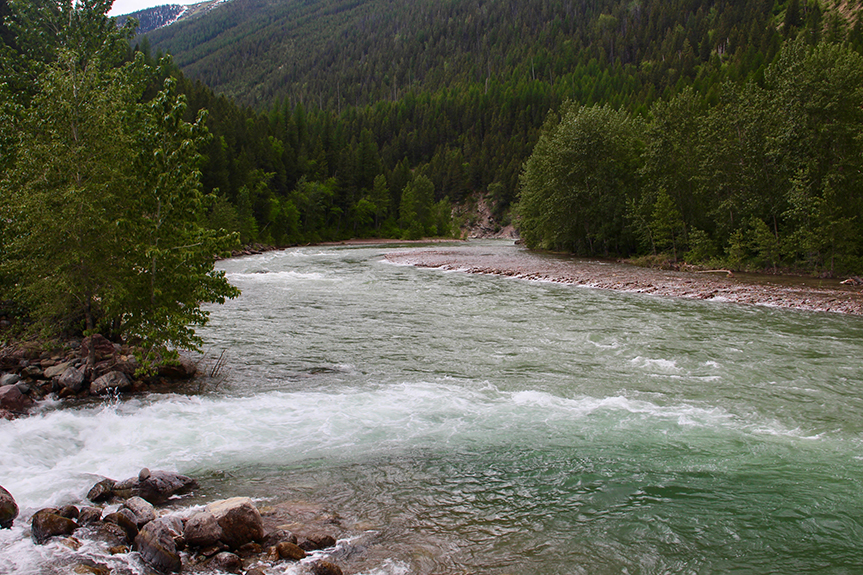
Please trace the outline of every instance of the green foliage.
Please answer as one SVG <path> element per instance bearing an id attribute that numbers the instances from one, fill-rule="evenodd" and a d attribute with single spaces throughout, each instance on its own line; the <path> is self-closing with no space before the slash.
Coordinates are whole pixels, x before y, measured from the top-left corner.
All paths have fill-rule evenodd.
<path id="1" fill-rule="evenodd" d="M 522 189 L 519 210 L 524 240 L 527 246 L 592 254 L 625 253 L 630 250 L 632 241 L 624 223 L 626 202 L 638 195 L 637 173 L 639 166 L 641 120 L 607 106 L 578 107 L 570 103 L 564 107 L 560 122 L 548 121 L 534 152 L 526 164 L 521 180 Z"/>
<path id="2" fill-rule="evenodd" d="M 653 105 L 642 148 L 610 145 L 618 133 L 628 133 L 630 138 L 641 130 L 622 131 L 608 116 L 601 128 L 591 131 L 583 107 L 576 113 L 565 107 L 560 123 L 551 113 L 531 158 L 526 162 L 521 182 L 521 230 L 527 245 L 587 254 L 598 252 L 589 238 L 601 238 L 628 254 L 667 252 L 675 258 L 683 250 L 686 258 L 697 263 L 717 263 L 735 268 L 803 268 L 817 274 L 860 273 L 863 237 L 859 230 L 859 216 L 863 210 L 863 57 L 846 46 L 824 43 L 812 45 L 802 36 L 785 42 L 777 60 L 763 70 L 762 84 L 752 80 L 743 84 L 725 83 L 715 106 L 706 105 L 693 90 L 684 90 L 666 102 L 660 101 Z M 620 179 L 620 172 L 608 171 L 606 161 L 619 156 L 610 166 L 628 165 L 634 171 L 640 161 L 639 181 Z M 626 205 L 625 224 L 618 226 L 621 205 Z M 613 198 L 606 205 L 595 198 Z M 603 192 L 592 192 L 605 184 Z"/>
<path id="3" fill-rule="evenodd" d="M 15 102 L 17 135 L 13 145 L 5 149 L 7 165 L 0 179 L 0 219 L 4 226 L 4 245 L 0 255 L 0 275 L 6 279 L 4 295 L 20 303 L 46 332 L 77 330 L 89 333 L 100 331 L 140 342 L 153 356 L 165 354 L 167 346 L 194 349 L 199 342 L 191 326 L 207 322 L 202 303 L 219 302 L 238 293 L 213 266 L 213 256 L 223 252 L 236 241 L 230 234 L 208 230 L 201 225 L 210 198 L 201 192 L 198 147 L 207 136 L 202 119 L 192 124 L 183 121 L 184 98 L 176 94 L 175 82 L 169 79 L 151 101 L 144 101 L 144 93 L 158 79 L 141 54 L 123 63 L 129 29 L 119 29 L 104 14 L 111 2 L 93 0 L 81 2 L 18 4 L 11 6 L 18 23 L 30 22 L 43 28 L 24 52 L 6 44 L 3 55 L 22 64 L 12 70 L 13 82 L 35 71 L 37 75 L 29 94 L 3 92 L 5 109 Z M 32 18 L 46 13 L 53 17 L 37 22 Z"/>

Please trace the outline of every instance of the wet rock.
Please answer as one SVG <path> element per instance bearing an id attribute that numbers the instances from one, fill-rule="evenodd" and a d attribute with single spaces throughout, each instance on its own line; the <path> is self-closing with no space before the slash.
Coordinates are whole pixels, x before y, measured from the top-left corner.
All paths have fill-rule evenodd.
<path id="1" fill-rule="evenodd" d="M 89 506 L 85 506 L 79 509 L 79 515 L 77 519 L 78 526 L 82 526 L 97 522 L 101 519 L 102 511 L 100 508 Z"/>
<path id="2" fill-rule="evenodd" d="M 111 371 L 91 382 L 89 390 L 91 395 L 102 395 L 114 390 L 121 391 L 128 391 L 132 386 L 128 377 L 123 373 L 119 371 Z"/>
<path id="3" fill-rule="evenodd" d="M 83 389 L 85 380 L 84 370 L 69 366 L 65 369 L 57 379 L 58 383 L 61 388 L 66 389 L 75 394 L 79 393 Z"/>
<path id="4" fill-rule="evenodd" d="M 238 497 L 212 503 L 207 506 L 207 510 L 215 517 L 223 532 L 222 541 L 232 549 L 236 549 L 249 542 L 262 540 L 264 535 L 262 517 L 250 499 L 246 497 Z"/>
<path id="5" fill-rule="evenodd" d="M 145 525 L 140 531 L 135 539 L 135 545 L 143 560 L 154 569 L 163 573 L 181 572 L 182 565 L 177 546 L 174 539 L 175 532 L 168 524 L 160 520 L 155 520 Z"/>
<path id="6" fill-rule="evenodd" d="M 14 520 L 18 515 L 19 509 L 12 495 L 4 488 L 0 485 L 0 529 L 7 529 L 12 527 Z"/>
<path id="7" fill-rule="evenodd" d="M 77 529 L 77 524 L 72 520 L 59 515 L 59 510 L 52 508 L 47 508 L 36 512 L 33 516 L 31 522 L 31 536 L 34 542 L 41 545 L 48 541 L 51 537 L 65 535 L 70 535 Z"/>
<path id="8" fill-rule="evenodd" d="M 134 496 L 126 500 L 123 507 L 131 512 L 135 518 L 135 522 L 138 528 L 155 519 L 156 517 L 153 505 L 141 497 Z"/>
<path id="9" fill-rule="evenodd" d="M 206 567 L 214 570 L 217 572 L 240 573 L 243 568 L 243 562 L 241 558 L 234 553 L 226 552 L 220 552 L 213 557 L 206 563 Z"/>
<path id="10" fill-rule="evenodd" d="M 99 522 L 88 526 L 89 537 L 95 540 L 104 542 L 110 548 L 114 548 L 127 547 L 134 540 L 129 540 L 127 532 L 115 523 L 107 522 Z"/>
<path id="11" fill-rule="evenodd" d="M 243 545 L 236 550 L 236 554 L 243 558 L 246 558 L 261 554 L 263 550 L 262 546 L 258 543 L 254 542 L 250 542 Z"/>
<path id="12" fill-rule="evenodd" d="M 275 549 L 280 559 L 284 559 L 298 561 L 306 557 L 306 551 L 297 545 L 288 541 L 284 541 L 275 546 Z"/>
<path id="13" fill-rule="evenodd" d="M 93 486 L 87 494 L 87 499 L 95 503 L 98 503 L 110 500 L 114 493 L 115 481 L 111 479 L 105 478 Z"/>
<path id="14" fill-rule="evenodd" d="M 80 514 L 79 510 L 76 506 L 72 505 L 68 505 L 60 508 L 59 513 L 62 517 L 68 518 L 73 520 L 77 520 Z"/>
<path id="15" fill-rule="evenodd" d="M 311 565 L 311 573 L 314 575 L 343 575 L 342 570 L 336 565 L 328 561 L 320 560 Z"/>
<path id="16" fill-rule="evenodd" d="M 133 519 L 131 519 L 126 515 L 120 512 L 114 512 L 106 515 L 103 520 L 104 523 L 113 523 L 122 529 L 126 536 L 126 540 L 130 543 L 134 541 L 139 533 L 138 527 Z"/>
<path id="17" fill-rule="evenodd" d="M 24 413 L 34 404 L 33 400 L 28 396 L 21 393 L 17 385 L 7 385 L 0 388 L 0 409 L 15 413 Z"/>
<path id="18" fill-rule="evenodd" d="M 319 550 L 334 546 L 336 543 L 336 538 L 326 534 L 315 533 L 307 536 L 297 544 L 306 551 Z"/>
<path id="19" fill-rule="evenodd" d="M 188 545 L 203 548 L 214 546 L 222 539 L 223 535 L 222 529 L 213 514 L 207 511 L 203 511 L 192 515 L 186 522 L 183 533 L 185 539 Z"/>
<path id="20" fill-rule="evenodd" d="M 167 501 L 171 496 L 181 494 L 198 487 L 197 482 L 193 479 L 183 475 L 171 472 L 161 471 L 153 471 L 143 480 L 137 480 L 137 486 L 132 489 L 133 495 L 137 495 L 154 505 L 160 505 Z"/>
<path id="21" fill-rule="evenodd" d="M 164 364 L 159 366 L 158 370 L 158 374 L 162 377 L 170 379 L 187 379 L 193 377 L 197 371 L 197 366 L 193 360 L 185 356 L 180 356 L 177 361 L 170 364 Z"/>
<path id="22" fill-rule="evenodd" d="M 264 538 L 261 543 L 264 548 L 274 547 L 279 543 L 286 541 L 296 544 L 297 542 L 297 537 L 288 531 L 282 529 L 278 529 L 267 534 Z"/>

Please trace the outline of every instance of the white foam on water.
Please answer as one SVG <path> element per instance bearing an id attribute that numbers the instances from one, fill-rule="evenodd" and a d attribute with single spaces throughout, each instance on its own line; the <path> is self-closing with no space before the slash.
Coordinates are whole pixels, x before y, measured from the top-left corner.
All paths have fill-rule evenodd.
<path id="1" fill-rule="evenodd" d="M 636 367 L 662 371 L 665 373 L 678 372 L 679 368 L 674 360 L 644 358 L 646 357 L 638 356 L 631 360 L 632 365 Z"/>

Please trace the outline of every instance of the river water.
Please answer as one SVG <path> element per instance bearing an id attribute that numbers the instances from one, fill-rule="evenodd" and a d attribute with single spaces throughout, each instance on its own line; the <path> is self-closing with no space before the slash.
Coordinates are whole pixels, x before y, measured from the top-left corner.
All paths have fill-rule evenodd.
<path id="1" fill-rule="evenodd" d="M 201 490 L 184 505 L 244 494 L 264 505 L 297 500 L 336 511 L 347 531 L 332 558 L 348 572 L 370 575 L 434 574 L 547 575 L 559 574 L 860 573 L 863 563 L 863 322 L 857 317 L 620 293 L 555 284 L 394 265 L 383 260 L 387 252 L 421 249 L 415 246 L 335 246 L 289 249 L 219 263 L 244 295 L 212 310 L 211 323 L 201 331 L 210 359 L 226 350 L 228 366 L 221 376 L 185 394 L 161 394 L 70 408 L 46 404 L 38 416 L 0 423 L 0 483 L 15 495 L 23 511 L 13 530 L 0 532 L 0 573 L 56 573 L 82 552 L 121 572 L 142 572 L 134 554 L 110 558 L 90 544 L 75 552 L 57 543 L 38 548 L 28 539 L 27 518 L 43 506 L 80 502 L 99 474 L 122 480 L 144 467 L 176 470 L 199 479 Z M 504 241 L 477 241 L 452 248 L 508 253 L 521 248 Z M 278 565 L 270 573 L 302 573 L 303 567 Z"/>

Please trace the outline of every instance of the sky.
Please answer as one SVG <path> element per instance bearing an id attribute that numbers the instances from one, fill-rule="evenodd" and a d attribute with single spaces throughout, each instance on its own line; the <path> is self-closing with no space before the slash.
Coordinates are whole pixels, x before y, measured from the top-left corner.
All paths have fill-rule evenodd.
<path id="1" fill-rule="evenodd" d="M 180 4 L 182 5 L 195 3 L 201 0 L 115 0 L 111 10 L 108 14 L 110 16 L 117 16 L 134 12 L 146 8 L 168 4 Z"/>

